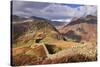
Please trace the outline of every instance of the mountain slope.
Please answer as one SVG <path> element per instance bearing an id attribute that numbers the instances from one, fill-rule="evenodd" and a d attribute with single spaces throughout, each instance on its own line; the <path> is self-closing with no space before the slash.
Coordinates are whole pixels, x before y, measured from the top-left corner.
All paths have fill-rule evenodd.
<path id="1" fill-rule="evenodd" d="M 27 41 L 26 42 L 33 40 L 38 37 L 38 34 L 42 34 L 47 36 L 43 39 L 45 40 L 48 40 L 49 38 L 49 41 L 53 39 L 55 39 L 56 41 L 57 37 L 61 36 L 60 35 L 57 29 L 52 25 L 47 21 L 49 20 L 43 19 L 39 19 L 35 17 L 36 18 L 32 17 L 30 18 L 28 18 L 24 20 L 19 23 L 18 24 L 16 20 L 16 23 L 12 23 L 12 39 L 13 41 L 11 42 L 15 43 L 21 41 L 25 41 L 23 42 Z"/>
<path id="2" fill-rule="evenodd" d="M 69 35 L 68 36 L 73 36 L 74 38 L 74 35 L 78 35 L 79 36 L 81 40 L 79 41 L 88 41 L 95 42 L 96 40 L 97 35 L 96 37 L 97 29 L 97 18 L 94 16 L 88 15 L 90 16 L 86 16 L 88 17 L 82 19 L 78 19 L 74 21 L 71 22 L 60 29 L 60 33 L 64 34 L 65 36 Z M 73 35 L 71 35 L 71 34 L 72 34 Z"/>
<path id="3" fill-rule="evenodd" d="M 85 17 L 87 18 L 82 18 L 75 20 L 64 26 L 59 29 L 57 29 L 55 28 L 56 22 L 54 26 L 52 26 L 54 25 L 49 23 L 52 21 L 45 19 L 44 19 L 37 17 L 31 16 L 33 17 L 27 18 L 23 19 L 25 20 L 18 21 L 14 21 L 14 23 L 12 23 L 12 57 L 12 65 L 29 65 L 44 64 L 61 63 L 76 62 L 91 61 L 95 61 L 97 60 L 97 56 L 96 43 L 97 42 L 96 37 L 97 30 L 96 25 L 97 27 L 97 21 L 96 17 L 90 16 Z M 59 23 L 58 26 L 60 25 Z"/>

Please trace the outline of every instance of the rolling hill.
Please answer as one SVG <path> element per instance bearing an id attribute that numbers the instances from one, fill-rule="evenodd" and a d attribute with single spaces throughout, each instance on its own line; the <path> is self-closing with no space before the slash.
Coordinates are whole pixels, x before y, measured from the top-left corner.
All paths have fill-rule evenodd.
<path id="1" fill-rule="evenodd" d="M 97 59 L 97 52 L 96 48 L 97 38 L 97 17 L 89 15 L 88 16 L 84 18 L 80 18 L 76 20 L 72 21 L 68 24 L 62 23 L 56 21 L 52 21 L 42 18 L 33 16 L 28 18 L 24 18 L 24 19 L 17 16 L 16 16 L 13 18 L 18 20 L 12 20 L 12 45 L 11 43 L 12 47 L 12 63 L 11 65 L 15 66 L 15 65 L 19 66 L 20 65 L 28 65 L 45 64 L 60 63 L 77 62 L 92 61 L 96 61 Z M 59 28 L 57 27 L 62 26 Z M 58 25 L 55 24 L 59 23 L 58 24 Z"/>
<path id="2" fill-rule="evenodd" d="M 22 21 L 16 21 L 16 23 L 12 23 L 12 37 L 13 43 L 14 43 L 19 40 L 21 41 L 22 40 L 20 39 L 25 40 L 27 41 L 28 39 L 31 40 L 31 39 L 34 40 L 34 36 L 39 33 L 44 33 L 48 35 L 45 35 L 49 37 L 48 38 L 54 39 L 55 37 L 55 39 L 60 35 L 58 30 L 51 24 L 48 22 L 48 20 L 40 18 L 35 17 L 32 17 L 28 18 Z"/>
<path id="3" fill-rule="evenodd" d="M 75 38 L 80 40 L 81 41 L 94 42 L 96 42 L 97 35 L 96 37 L 97 31 L 97 18 L 94 16 L 89 15 L 84 18 L 80 18 L 74 21 L 73 21 L 66 25 L 59 29 L 61 30 L 59 30 L 61 34 L 62 33 L 67 39 L 67 37 L 70 38 L 75 39 Z"/>

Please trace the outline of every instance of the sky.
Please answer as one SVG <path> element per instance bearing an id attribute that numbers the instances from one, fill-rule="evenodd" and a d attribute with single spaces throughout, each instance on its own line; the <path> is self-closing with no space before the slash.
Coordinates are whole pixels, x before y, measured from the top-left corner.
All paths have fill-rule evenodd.
<path id="1" fill-rule="evenodd" d="M 17 15 L 22 17 L 26 17 L 35 16 L 44 18 L 54 21 L 63 21 L 70 22 L 73 18 L 77 18 L 84 17 L 88 15 L 91 15 L 96 16 L 97 14 L 97 6 L 93 5 L 87 5 L 73 4 L 68 4 L 58 3 L 54 3 L 40 2 L 35 2 L 31 1 L 33 2 L 29 1 L 13 1 L 12 9 L 12 13 L 13 15 Z"/>

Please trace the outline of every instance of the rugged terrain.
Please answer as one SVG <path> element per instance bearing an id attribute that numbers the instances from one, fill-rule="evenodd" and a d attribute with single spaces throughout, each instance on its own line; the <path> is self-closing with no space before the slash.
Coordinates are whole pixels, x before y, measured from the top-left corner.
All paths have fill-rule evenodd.
<path id="1" fill-rule="evenodd" d="M 61 33 L 65 36 L 67 37 L 68 35 L 68 38 L 76 39 L 78 40 L 79 38 L 79 41 L 84 42 L 85 41 L 90 42 L 94 42 L 95 44 L 97 37 L 97 20 L 95 16 L 88 15 L 87 17 L 81 19 L 77 19 L 77 20 L 71 22 L 63 27 L 59 29 L 60 33 Z M 75 37 L 76 34 L 76 38 Z M 71 38 L 71 36 L 72 36 L 72 37 Z"/>
<path id="2" fill-rule="evenodd" d="M 98 60 L 97 59 L 97 24 L 97 18 L 94 16 L 88 15 L 90 16 L 88 16 L 84 18 L 80 18 L 71 22 L 68 24 L 63 23 L 66 25 L 61 24 L 62 27 L 58 28 L 60 29 L 56 29 L 56 21 L 54 24 L 52 21 L 42 18 L 36 17 L 32 16 L 34 17 L 20 19 L 16 16 L 14 17 L 13 15 L 12 19 L 17 19 L 17 22 L 16 20 L 12 20 L 12 55 L 12 65 L 25 65 L 48 64 L 62 63 L 77 62 L 94 61 Z M 58 26 L 60 25 L 59 23 Z M 50 23 L 51 22 L 53 23 Z"/>

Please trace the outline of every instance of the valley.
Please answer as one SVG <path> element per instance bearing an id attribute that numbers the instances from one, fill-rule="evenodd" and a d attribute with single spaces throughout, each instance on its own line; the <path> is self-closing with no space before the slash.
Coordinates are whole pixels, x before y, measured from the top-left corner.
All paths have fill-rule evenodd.
<path id="1" fill-rule="evenodd" d="M 17 16 L 12 16 L 15 18 L 12 21 L 12 45 L 11 49 L 12 51 L 12 65 L 15 66 L 23 65 L 27 65 L 48 64 L 62 63 L 77 62 L 94 61 L 98 60 L 97 59 L 97 18 L 94 16 L 93 16 L 90 15 L 85 18 L 82 19 L 80 18 L 76 20 L 72 21 L 69 23 L 57 22 L 57 21 L 55 22 L 42 18 L 37 17 L 21 18 Z M 57 23 L 61 23 L 60 24 L 56 25 Z M 56 27 L 61 26 L 58 28 Z M 17 22 L 16 20 L 17 18 Z"/>

